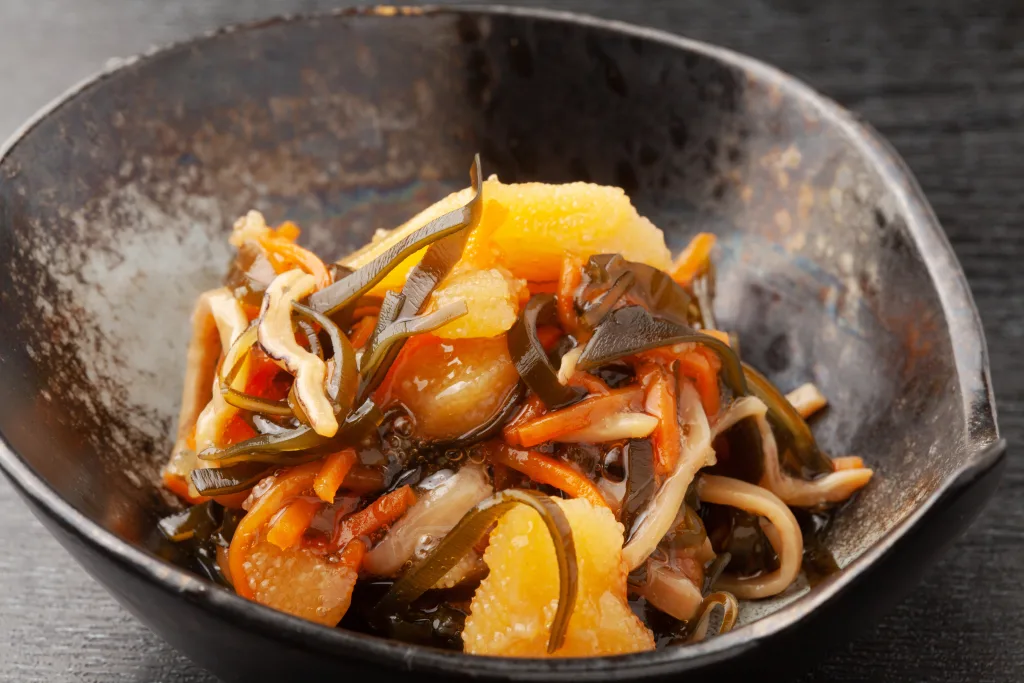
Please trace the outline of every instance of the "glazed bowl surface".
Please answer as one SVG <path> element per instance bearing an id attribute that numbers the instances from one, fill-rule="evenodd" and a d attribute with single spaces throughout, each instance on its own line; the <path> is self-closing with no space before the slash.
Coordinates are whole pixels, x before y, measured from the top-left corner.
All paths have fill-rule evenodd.
<path id="1" fill-rule="evenodd" d="M 730 51 L 648 29 L 557 12 L 500 8 L 408 10 L 378 9 L 267 21 L 215 33 L 128 61 L 75 89 L 29 123 L 0 151 L 0 405 L 1 466 L 26 501 L 65 547 L 135 615 L 182 651 L 226 680 L 301 679 L 346 670 L 358 675 L 411 670 L 422 676 L 495 679 L 630 680 L 687 674 L 701 681 L 744 670 L 810 664 L 814 655 L 884 611 L 979 511 L 997 483 L 1004 446 L 998 435 L 982 329 L 962 272 L 929 206 L 905 166 L 876 134 L 839 107 L 783 73 Z M 479 150 L 485 171 L 507 182 L 584 180 L 623 187 L 678 251 L 697 230 L 719 235 L 717 310 L 721 326 L 739 331 L 745 357 L 785 389 L 813 380 L 832 403 L 813 429 L 826 452 L 861 455 L 877 472 L 870 486 L 839 514 L 826 540 L 843 571 L 811 589 L 803 584 L 772 600 L 745 604 L 740 628 L 701 644 L 624 657 L 558 660 L 471 657 L 318 626 L 252 603 L 158 558 L 147 549 L 157 519 L 176 504 L 159 484 L 158 470 L 171 446 L 194 298 L 220 281 L 229 258 L 226 236 L 234 219 L 251 208 L 301 224 L 305 245 L 337 258 L 465 183 L 467 163 Z"/>

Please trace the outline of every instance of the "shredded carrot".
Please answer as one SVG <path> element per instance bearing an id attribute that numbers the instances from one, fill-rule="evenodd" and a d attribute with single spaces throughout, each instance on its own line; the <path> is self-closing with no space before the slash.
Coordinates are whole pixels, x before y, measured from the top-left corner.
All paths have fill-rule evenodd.
<path id="1" fill-rule="evenodd" d="M 236 444 L 256 436 L 256 431 L 242 418 L 240 414 L 234 413 L 228 420 L 220 437 L 219 444 L 223 446 L 228 446 Z"/>
<path id="2" fill-rule="evenodd" d="M 249 355 L 249 370 L 245 388 L 245 393 L 270 400 L 283 400 L 287 395 L 290 387 L 291 379 L 289 375 L 287 381 L 278 381 L 278 378 L 284 374 L 276 362 L 260 350 L 253 350 Z"/>
<path id="3" fill-rule="evenodd" d="M 283 373 L 276 363 L 261 351 L 253 351 L 249 357 L 249 372 L 244 391 L 248 394 L 271 400 L 282 400 L 287 396 L 290 382 L 282 382 L 277 379 Z M 256 432 L 251 425 L 237 412 L 226 421 L 223 431 L 219 436 L 218 444 L 225 446 L 232 445 L 256 436 Z"/>
<path id="4" fill-rule="evenodd" d="M 722 365 L 721 357 L 713 350 L 709 346 L 699 345 L 693 351 L 704 356 L 707 361 L 714 372 L 716 373 L 720 372 Z"/>
<path id="5" fill-rule="evenodd" d="M 378 316 L 368 316 L 360 319 L 355 325 L 352 332 L 350 341 L 354 348 L 362 348 L 370 338 L 377 324 Z"/>
<path id="6" fill-rule="evenodd" d="M 673 267 L 672 278 L 681 285 L 686 286 L 705 268 L 709 260 L 711 252 L 716 242 L 715 235 L 708 233 L 698 233 L 674 261 Z"/>
<path id="7" fill-rule="evenodd" d="M 322 506 L 322 502 L 299 498 L 291 502 L 276 519 L 267 532 L 266 540 L 283 550 L 287 550 L 297 545 L 309 527 L 313 519 Z"/>
<path id="8" fill-rule="evenodd" d="M 416 502 L 416 496 L 410 486 L 406 485 L 382 496 L 361 511 L 357 512 L 343 520 L 335 531 L 333 542 L 334 547 L 343 547 L 354 539 L 369 535 L 392 523 L 402 516 L 408 508 Z"/>
<path id="9" fill-rule="evenodd" d="M 367 549 L 366 544 L 360 539 L 352 539 L 340 553 L 337 565 L 344 568 L 348 568 L 358 572 L 362 565 Z"/>
<path id="10" fill-rule="evenodd" d="M 330 274 L 322 260 L 313 253 L 286 239 L 279 237 L 276 234 L 260 237 L 258 242 L 268 254 L 272 261 L 275 259 L 284 264 L 298 266 L 316 279 L 317 288 L 323 288 L 328 286 L 333 282 Z"/>
<path id="11" fill-rule="evenodd" d="M 275 237 L 286 240 L 294 243 L 302 233 L 298 225 L 291 221 L 285 221 L 274 230 Z"/>
<path id="12" fill-rule="evenodd" d="M 512 445 L 526 447 L 531 447 L 584 428 L 611 414 L 630 410 L 634 411 L 639 410 L 643 395 L 642 389 L 636 386 L 611 391 L 607 394 L 589 397 L 569 407 L 554 411 L 526 421 L 509 425 L 504 431 L 505 438 Z"/>
<path id="13" fill-rule="evenodd" d="M 564 462 L 538 452 L 504 447 L 497 447 L 490 450 L 489 457 L 493 463 L 500 464 L 525 474 L 535 482 L 552 486 L 561 490 L 576 498 L 584 498 L 596 506 L 610 507 L 596 485 L 583 475 Z"/>
<path id="14" fill-rule="evenodd" d="M 516 431 L 520 425 L 526 424 L 535 418 L 542 415 L 547 411 L 541 398 L 535 394 L 531 394 L 524 403 L 520 410 L 506 425 L 503 430 L 506 440 L 517 440 Z"/>
<path id="15" fill-rule="evenodd" d="M 556 306 L 559 320 L 565 332 L 572 334 L 578 326 L 578 320 L 575 308 L 575 294 L 581 282 L 583 262 L 580 258 L 572 254 L 566 254 L 563 260 L 561 273 L 556 294 Z"/>
<path id="16" fill-rule="evenodd" d="M 725 331 L 712 329 L 706 329 L 701 331 L 707 335 L 711 336 L 717 339 L 726 345 L 731 346 L 731 342 L 729 334 Z"/>
<path id="17" fill-rule="evenodd" d="M 541 325 L 537 327 L 537 337 L 545 351 L 550 352 L 556 345 L 563 335 L 561 329 L 556 326 L 550 325 Z"/>
<path id="18" fill-rule="evenodd" d="M 666 475 L 674 470 L 681 451 L 681 434 L 677 414 L 677 399 L 674 380 L 664 368 L 654 363 L 650 363 L 638 369 L 637 373 L 647 388 L 645 403 L 646 411 L 659 419 L 659 423 L 652 435 L 652 442 L 654 449 L 655 472 L 659 475 Z"/>
<path id="19" fill-rule="evenodd" d="M 243 301 L 238 303 L 242 308 L 247 320 L 251 322 L 259 316 L 260 310 L 260 306 L 247 303 Z"/>
<path id="20" fill-rule="evenodd" d="M 679 359 L 681 372 L 685 376 L 693 380 L 705 412 L 710 417 L 718 414 L 720 406 L 720 390 L 718 380 L 718 370 L 700 347 L 683 354 Z"/>
<path id="21" fill-rule="evenodd" d="M 832 458 L 832 461 L 835 471 L 859 469 L 864 469 L 864 464 L 863 459 L 859 456 L 844 456 Z"/>
<path id="22" fill-rule="evenodd" d="M 173 493 L 184 500 L 191 505 L 199 504 L 210 499 L 204 496 L 195 497 L 190 495 L 188 481 L 182 476 L 165 471 L 162 474 L 162 480 L 165 487 Z"/>
<path id="23" fill-rule="evenodd" d="M 323 464 L 314 481 L 314 490 L 319 498 L 329 504 L 333 504 L 336 493 L 357 460 L 357 454 L 353 449 L 349 448 L 331 454 L 324 459 Z"/>
<path id="24" fill-rule="evenodd" d="M 252 600 L 254 595 L 247 579 L 245 564 L 249 548 L 259 532 L 289 500 L 310 490 L 321 466 L 321 462 L 313 462 L 297 466 L 277 476 L 266 492 L 254 501 L 248 512 L 240 521 L 229 545 L 228 564 L 236 592 L 240 595 Z"/>
<path id="25" fill-rule="evenodd" d="M 701 399 L 702 406 L 709 417 L 715 416 L 720 409 L 721 399 L 718 377 L 721 367 L 721 360 L 714 351 L 700 344 L 684 344 L 676 346 L 656 348 L 636 355 L 639 359 L 656 361 L 666 367 L 678 360 L 682 374 L 693 381 Z"/>

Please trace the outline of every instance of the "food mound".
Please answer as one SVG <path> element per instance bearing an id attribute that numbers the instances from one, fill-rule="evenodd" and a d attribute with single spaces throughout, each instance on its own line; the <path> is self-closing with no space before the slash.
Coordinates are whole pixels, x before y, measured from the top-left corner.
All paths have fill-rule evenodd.
<path id="1" fill-rule="evenodd" d="M 300 230 L 290 222 L 271 229 L 256 211 L 238 220 L 229 239 L 236 252 L 223 286 L 200 295 L 194 311 L 176 442 L 163 474 L 165 486 L 190 506 L 159 522 L 169 552 L 249 599 L 318 623 L 479 654 L 530 657 L 611 655 L 697 641 L 735 625 L 740 601 L 784 593 L 802 575 L 835 569 L 818 538 L 832 508 L 866 485 L 873 473 L 856 457 L 829 458 L 820 451 L 804 419 L 826 404 L 810 383 L 786 396 L 740 358 L 738 337 L 714 323 L 713 235 L 700 234 L 673 260 L 660 230 L 637 212 L 621 189 L 582 183 L 559 185 L 482 181 L 477 159 L 470 188 L 454 193 L 337 263 L 326 263 L 296 242 Z"/>

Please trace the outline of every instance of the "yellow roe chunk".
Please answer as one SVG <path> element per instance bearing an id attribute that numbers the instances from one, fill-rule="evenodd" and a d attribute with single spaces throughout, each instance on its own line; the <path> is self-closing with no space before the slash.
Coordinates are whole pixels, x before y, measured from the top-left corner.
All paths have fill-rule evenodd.
<path id="1" fill-rule="evenodd" d="M 502 263 L 515 275 L 534 282 L 557 281 L 565 255 L 570 254 L 583 258 L 600 253 L 618 253 L 628 260 L 642 262 L 664 270 L 671 267 L 671 255 L 665 244 L 663 233 L 646 218 L 639 216 L 625 192 L 619 188 L 580 182 L 554 185 L 541 183 L 503 184 L 497 181 L 485 183 L 484 197 L 508 208 L 508 216 L 492 235 L 492 239 L 502 255 Z"/>
<path id="2" fill-rule="evenodd" d="M 513 325 L 519 314 L 522 295 L 527 291 L 525 282 L 511 276 L 505 268 L 496 267 L 483 270 L 466 270 L 451 274 L 432 295 L 427 311 L 433 311 L 457 300 L 464 300 L 468 308 L 468 314 L 435 331 L 436 336 L 449 339 L 466 338 L 489 338 L 503 334 Z"/>
<path id="3" fill-rule="evenodd" d="M 484 206 L 477 231 L 487 235 L 500 255 L 499 260 L 514 276 L 536 282 L 557 281 L 564 256 L 572 253 L 583 258 L 600 253 L 619 253 L 626 259 L 645 263 L 663 270 L 671 270 L 672 261 L 661 231 L 645 218 L 639 216 L 626 194 L 620 188 L 584 183 L 552 185 L 540 183 L 504 184 L 493 178 L 483 183 Z M 388 248 L 429 221 L 465 204 L 472 195 L 470 188 L 452 194 L 426 209 L 406 223 L 342 260 L 342 264 L 352 268 L 361 267 Z M 376 294 L 402 286 L 410 268 L 422 258 L 422 251 L 408 258 L 373 289 Z"/>
<path id="4" fill-rule="evenodd" d="M 559 579 L 553 543 L 538 513 L 527 506 L 518 506 L 504 515 L 493 530 L 483 559 L 491 570 L 474 595 L 463 633 L 464 648 L 467 653 L 509 656 L 545 657 L 551 622 L 557 607 Z M 595 507 L 583 499 L 555 500 L 569 519 L 576 548 L 579 581 L 577 599 L 568 627 L 565 643 L 553 656 L 562 657 L 611 655 L 654 649 L 653 635 L 631 611 L 626 599 L 626 567 L 622 560 L 623 528 L 608 509 Z"/>
<path id="5" fill-rule="evenodd" d="M 325 556 L 309 549 L 296 549 L 282 550 L 267 541 L 261 541 L 253 547 L 246 562 L 246 575 L 256 601 L 282 611 L 332 627 L 340 621 L 349 607 L 353 587 L 357 579 L 357 572 L 352 568 L 329 562 Z"/>

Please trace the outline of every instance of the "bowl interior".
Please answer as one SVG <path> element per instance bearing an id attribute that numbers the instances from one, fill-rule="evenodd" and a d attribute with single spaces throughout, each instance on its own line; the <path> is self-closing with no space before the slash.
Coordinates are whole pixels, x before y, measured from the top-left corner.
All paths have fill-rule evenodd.
<path id="1" fill-rule="evenodd" d="M 59 494 L 97 524 L 131 542 L 140 544 L 173 501 L 157 484 L 175 424 L 192 303 L 200 291 L 217 285 L 229 258 L 226 234 L 235 217 L 256 207 L 273 222 L 291 218 L 304 227 L 303 242 L 327 257 L 341 255 L 464 184 L 472 153 L 481 151 L 485 171 L 508 181 L 590 181 L 622 186 L 677 250 L 700 229 L 719 234 L 717 308 L 723 328 L 739 330 L 744 356 L 787 389 L 812 380 L 828 395 L 832 407 L 812 425 L 824 449 L 834 454 L 860 454 L 878 473 L 870 487 L 838 516 L 827 543 L 844 566 L 903 519 L 966 462 L 969 430 L 946 317 L 899 200 L 841 127 L 768 73 L 746 71 L 713 55 L 590 26 L 533 17 L 469 12 L 399 16 L 345 15 L 267 24 L 172 48 L 102 78 L 33 126 L 0 161 L 0 429 L 10 446 Z M 775 609 L 808 589 L 801 587 L 744 611 L 747 620 Z"/>

